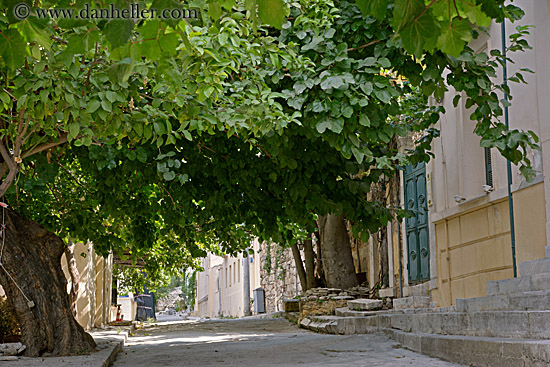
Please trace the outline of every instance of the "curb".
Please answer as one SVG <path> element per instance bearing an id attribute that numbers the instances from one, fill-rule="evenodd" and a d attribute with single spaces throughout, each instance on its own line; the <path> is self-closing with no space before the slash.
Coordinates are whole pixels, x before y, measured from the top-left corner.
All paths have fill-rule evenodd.
<path id="1" fill-rule="evenodd" d="M 114 346 L 109 354 L 102 364 L 101 367 L 111 367 L 114 362 L 115 361 L 118 354 L 121 350 L 125 342 L 121 341 L 119 342 L 113 342 Z"/>

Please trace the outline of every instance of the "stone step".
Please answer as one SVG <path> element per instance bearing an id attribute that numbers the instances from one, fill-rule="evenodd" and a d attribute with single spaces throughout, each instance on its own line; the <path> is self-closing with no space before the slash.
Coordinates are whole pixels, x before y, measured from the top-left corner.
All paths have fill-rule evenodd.
<path id="1" fill-rule="evenodd" d="M 330 334 L 344 335 L 359 334 L 364 334 L 378 331 L 382 328 L 378 325 L 380 319 L 376 316 L 372 317 L 350 317 L 328 316 L 311 316 L 311 315 L 301 320 L 299 326 L 312 331 Z"/>
<path id="2" fill-rule="evenodd" d="M 517 293 L 490 295 L 492 296 L 474 298 L 460 299 L 456 299 L 456 310 L 459 312 L 473 312 L 498 310 L 507 311 L 512 311 L 516 310 L 520 311 L 537 310 L 550 310 L 550 291 L 546 290 L 540 291 L 518 292 Z"/>
<path id="3" fill-rule="evenodd" d="M 377 315 L 376 314 L 381 311 L 361 311 L 353 310 L 348 307 L 343 307 L 341 308 L 336 308 L 335 310 L 335 314 L 336 316 L 345 317 L 365 317 Z"/>
<path id="4" fill-rule="evenodd" d="M 550 365 L 550 340 L 512 339 L 448 335 L 443 335 L 420 333 L 409 333 L 392 329 L 385 329 L 388 336 L 410 350 L 434 357 L 464 365 L 480 367 L 515 367 L 519 366 L 526 367 L 541 367 Z"/>
<path id="5" fill-rule="evenodd" d="M 380 331 L 386 329 L 392 329 L 407 332 L 446 335 L 455 335 L 460 336 L 534 339 L 550 339 L 550 311 L 493 311 L 468 313 L 460 312 L 396 312 L 380 311 L 368 316 L 309 316 L 301 321 L 300 326 L 318 332 L 334 334 L 356 334 Z"/>
<path id="6" fill-rule="evenodd" d="M 534 275 L 518 277 L 518 278 L 507 279 L 487 282 L 487 296 L 534 291 L 550 290 L 550 273 L 540 273 Z"/>
<path id="7" fill-rule="evenodd" d="M 354 300 L 349 300 L 347 303 L 348 307 L 353 310 L 362 311 L 367 311 L 379 309 L 383 306 L 383 302 L 382 300 L 370 299 L 358 299 Z"/>
<path id="8" fill-rule="evenodd" d="M 430 308 L 431 298 L 424 296 L 408 296 L 410 297 L 398 298 L 393 299 L 393 308 L 397 310 L 411 309 L 424 308 Z"/>
<path id="9" fill-rule="evenodd" d="M 550 257 L 542 259 L 524 262 L 519 264 L 518 267 L 519 273 L 521 277 L 533 275 L 543 273 L 550 273 Z"/>
<path id="10" fill-rule="evenodd" d="M 447 335 L 460 335 L 486 337 L 543 339 L 550 339 L 550 311 L 488 311 L 471 313 L 457 312 L 430 312 L 388 315 L 386 320 L 381 320 L 378 324 L 382 326 L 386 325 L 393 329 L 409 332 L 416 332 Z"/>

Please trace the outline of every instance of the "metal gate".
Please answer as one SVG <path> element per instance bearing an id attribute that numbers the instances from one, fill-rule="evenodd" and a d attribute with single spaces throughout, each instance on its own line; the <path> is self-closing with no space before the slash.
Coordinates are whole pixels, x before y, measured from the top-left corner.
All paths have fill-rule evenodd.
<path id="1" fill-rule="evenodd" d="M 408 275 L 409 283 L 417 283 L 429 279 L 430 275 L 429 266 L 429 258 L 430 260 L 429 247 L 428 214 L 426 184 L 426 169 L 424 162 L 414 166 L 410 165 L 405 168 L 405 203 L 406 209 L 413 211 L 416 215 L 406 219 L 406 231 L 408 258 Z"/>

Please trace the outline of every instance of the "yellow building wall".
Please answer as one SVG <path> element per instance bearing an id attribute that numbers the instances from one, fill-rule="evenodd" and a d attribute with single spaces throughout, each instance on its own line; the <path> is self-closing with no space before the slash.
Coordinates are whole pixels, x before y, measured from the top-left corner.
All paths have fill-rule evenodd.
<path id="1" fill-rule="evenodd" d="M 100 326 L 107 323 L 112 320 L 111 309 L 111 299 L 112 257 L 106 259 L 95 254 L 92 247 L 88 244 L 80 243 L 76 243 L 74 253 L 77 267 L 80 277 L 79 287 L 76 307 L 77 311 L 76 318 L 80 325 L 88 330 L 96 326 Z M 69 292 L 71 288 L 71 280 L 65 255 L 61 257 L 61 265 L 68 283 L 67 291 Z"/>
<path id="2" fill-rule="evenodd" d="M 469 298 L 486 296 L 486 282 L 490 280 L 499 280 L 513 277 L 513 272 L 508 203 L 507 197 L 449 217 L 435 223 L 437 278 L 438 287 L 431 292 L 433 302 L 439 307 L 454 305 L 457 298 Z M 516 234 L 516 255 L 517 263 L 542 258 L 546 255 L 544 249 L 546 242 L 544 184 L 539 183 L 513 193 L 514 203 L 514 214 Z"/>

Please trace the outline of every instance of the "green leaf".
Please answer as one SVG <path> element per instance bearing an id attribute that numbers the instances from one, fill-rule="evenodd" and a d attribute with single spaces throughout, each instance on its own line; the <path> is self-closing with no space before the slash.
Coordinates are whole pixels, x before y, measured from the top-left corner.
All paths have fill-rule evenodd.
<path id="1" fill-rule="evenodd" d="M 365 114 L 361 114 L 360 118 L 359 119 L 359 124 L 366 127 L 369 127 L 371 124 L 369 117 Z"/>
<path id="2" fill-rule="evenodd" d="M 175 55 L 177 51 L 176 49 L 180 43 L 181 39 L 177 33 L 167 33 L 165 34 L 159 38 L 159 43 L 162 50 L 163 51 L 167 53 L 168 55 L 173 56 Z"/>
<path id="3" fill-rule="evenodd" d="M 356 0 L 357 5 L 364 16 L 368 16 L 370 15 L 382 20 L 386 17 L 386 11 L 388 7 L 389 0 Z"/>
<path id="4" fill-rule="evenodd" d="M 284 18 L 285 13 L 283 0 L 257 0 L 258 8 L 258 14 L 261 20 L 265 23 L 274 27 L 278 29 L 282 29 L 282 25 Z"/>
<path id="5" fill-rule="evenodd" d="M 411 22 L 418 16 L 423 12 L 426 7 L 424 0 L 396 0 L 395 2 L 393 14 L 392 23 L 393 28 L 399 31 L 402 27 Z"/>
<path id="6" fill-rule="evenodd" d="M 29 53 L 29 51 L 26 43 L 21 35 L 18 30 L 11 28 L 3 31 L 3 36 L 0 36 L 0 53 L 6 65 L 9 69 L 14 70 L 18 68 L 24 64 L 25 58 Z"/>
<path id="7" fill-rule="evenodd" d="M 173 171 L 169 171 L 164 173 L 163 172 L 163 177 L 166 181 L 170 181 L 174 179 L 175 179 L 176 175 Z"/>
<path id="8" fill-rule="evenodd" d="M 87 106 L 86 110 L 88 113 L 92 113 L 94 112 L 100 107 L 101 103 L 99 100 L 92 100 Z"/>
<path id="9" fill-rule="evenodd" d="M 403 44 L 403 46 L 407 52 L 416 56 L 417 57 L 421 57 L 424 49 L 431 51 L 436 44 L 437 38 L 438 26 L 432 15 L 426 12 L 421 17 L 410 22 L 404 27 L 402 29 L 400 33 Z"/>
<path id="10" fill-rule="evenodd" d="M 106 93 L 106 97 L 109 102 L 114 103 L 117 99 L 117 93 L 112 91 L 107 91 Z"/>
<path id="11" fill-rule="evenodd" d="M 191 133 L 187 130 L 183 130 L 183 133 L 186 139 L 190 141 L 192 141 L 192 137 Z"/>
<path id="12" fill-rule="evenodd" d="M 332 119 L 328 120 L 328 129 L 338 134 L 342 132 L 344 125 L 344 120 L 340 118 L 336 119 Z"/>
<path id="13" fill-rule="evenodd" d="M 447 25 L 443 26 L 442 33 L 437 44 L 442 51 L 454 57 L 458 57 L 464 48 L 467 42 L 471 41 L 471 27 L 467 20 L 459 20 L 458 18 L 454 18 L 451 25 Z"/>
<path id="14" fill-rule="evenodd" d="M 482 5 L 472 6 L 468 4 L 464 6 L 466 15 L 472 23 L 476 24 L 482 27 L 489 27 L 491 24 L 491 18 L 484 13 L 481 6 Z"/>
<path id="15" fill-rule="evenodd" d="M 80 126 L 78 123 L 74 122 L 72 123 L 71 123 L 69 127 L 68 140 L 70 141 L 76 138 L 78 135 L 80 131 Z"/>
<path id="16" fill-rule="evenodd" d="M 17 26 L 22 32 L 28 42 L 36 42 L 47 50 L 51 50 L 51 41 L 49 36 L 45 29 L 48 25 L 43 22 L 39 22 L 36 17 L 29 17 L 17 24 Z"/>
<path id="17" fill-rule="evenodd" d="M 117 48 L 126 44 L 129 40 L 131 38 L 134 26 L 134 19 L 114 19 L 108 21 L 103 31 L 107 39 L 111 44 L 113 49 Z"/>
<path id="18" fill-rule="evenodd" d="M 112 112 L 112 107 L 111 103 L 110 103 L 106 100 L 102 100 L 101 103 L 102 108 L 106 111 L 108 112 Z"/>

